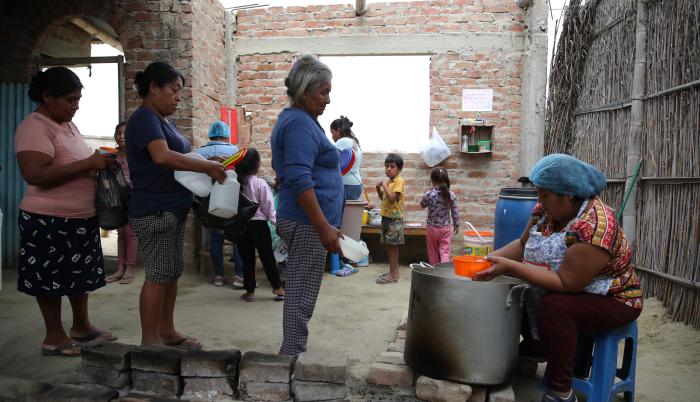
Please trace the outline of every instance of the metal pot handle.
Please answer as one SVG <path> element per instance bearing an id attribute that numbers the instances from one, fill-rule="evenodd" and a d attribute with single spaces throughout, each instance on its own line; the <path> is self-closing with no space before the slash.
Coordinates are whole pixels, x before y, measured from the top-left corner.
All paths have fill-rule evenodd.
<path id="1" fill-rule="evenodd" d="M 413 263 L 408 266 L 412 269 L 423 268 L 435 268 L 434 266 L 428 263 L 422 261 L 418 263 Z"/>
<path id="2" fill-rule="evenodd" d="M 507 295 L 505 306 L 505 309 L 508 310 L 511 308 L 512 302 L 512 293 L 517 289 L 523 289 L 523 292 L 521 293 L 520 304 L 521 308 L 523 304 L 523 300 L 524 291 L 528 288 L 532 287 L 531 285 L 527 284 L 521 284 L 515 286 L 510 289 Z"/>

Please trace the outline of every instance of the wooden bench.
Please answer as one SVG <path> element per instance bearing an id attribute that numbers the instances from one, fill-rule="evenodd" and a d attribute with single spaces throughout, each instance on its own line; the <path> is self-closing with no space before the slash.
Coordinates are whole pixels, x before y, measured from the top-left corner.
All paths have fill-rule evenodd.
<path id="1" fill-rule="evenodd" d="M 422 225 L 420 226 L 404 226 L 404 236 L 426 236 L 426 227 Z M 361 231 L 362 234 L 381 234 L 381 226 L 367 225 L 363 225 Z"/>
<path id="2" fill-rule="evenodd" d="M 400 263 L 405 265 L 412 262 L 423 261 L 427 261 L 426 237 L 426 229 L 425 225 L 417 226 L 405 226 L 404 230 L 405 244 L 399 247 L 399 259 Z M 363 225 L 361 231 L 361 238 L 367 245 L 374 262 L 384 263 L 388 261 L 386 250 L 386 246 L 380 243 L 381 226 L 367 225 Z"/>

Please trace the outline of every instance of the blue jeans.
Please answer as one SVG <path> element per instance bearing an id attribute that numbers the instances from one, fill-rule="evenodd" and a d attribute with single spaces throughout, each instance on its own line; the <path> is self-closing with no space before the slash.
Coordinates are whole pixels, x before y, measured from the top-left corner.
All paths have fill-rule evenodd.
<path id="1" fill-rule="evenodd" d="M 223 257 L 223 251 L 224 237 L 216 230 L 211 230 L 210 245 L 210 254 L 214 270 L 216 276 L 224 276 Z M 243 263 L 238 251 L 237 245 L 234 243 L 232 246 L 236 275 L 243 277 Z"/>
<path id="2" fill-rule="evenodd" d="M 363 188 L 363 186 L 358 184 L 359 185 L 344 185 L 344 192 L 345 200 L 357 200 L 361 197 Z"/>

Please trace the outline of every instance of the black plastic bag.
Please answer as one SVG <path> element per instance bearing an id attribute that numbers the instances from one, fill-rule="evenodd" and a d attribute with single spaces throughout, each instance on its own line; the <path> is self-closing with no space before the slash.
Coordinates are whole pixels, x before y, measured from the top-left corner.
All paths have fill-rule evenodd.
<path id="1" fill-rule="evenodd" d="M 211 229 L 217 229 L 222 233 L 224 238 L 232 242 L 236 242 L 241 237 L 245 231 L 248 223 L 258 210 L 259 205 L 251 201 L 240 192 L 239 198 L 237 215 L 231 218 L 226 219 L 215 216 L 208 212 L 209 204 L 209 197 L 201 197 L 195 196 L 193 204 L 193 208 L 194 212 L 204 227 Z"/>
<path id="2" fill-rule="evenodd" d="M 96 211 L 99 227 L 106 230 L 111 230 L 120 228 L 124 226 L 128 223 L 128 207 L 130 200 L 130 194 L 131 190 L 124 177 L 121 167 L 116 164 L 110 164 L 104 169 L 98 171 L 97 176 Z"/>

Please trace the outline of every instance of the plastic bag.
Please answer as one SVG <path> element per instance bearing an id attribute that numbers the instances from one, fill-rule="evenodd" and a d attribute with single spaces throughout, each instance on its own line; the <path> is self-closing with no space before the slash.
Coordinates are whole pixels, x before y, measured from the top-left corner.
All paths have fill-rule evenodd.
<path id="1" fill-rule="evenodd" d="M 431 137 L 428 142 L 418 147 L 423 159 L 428 166 L 432 167 L 442 162 L 450 156 L 451 152 L 439 134 L 435 127 L 433 127 Z"/>
<path id="2" fill-rule="evenodd" d="M 235 243 L 244 233 L 248 223 L 256 213 L 259 205 L 251 201 L 242 193 L 239 193 L 238 212 L 234 217 L 226 219 L 213 215 L 208 212 L 209 204 L 209 197 L 201 197 L 195 196 L 193 204 L 193 211 L 204 227 L 211 229 L 218 229 L 223 235 L 225 239 Z"/>
<path id="3" fill-rule="evenodd" d="M 120 228 L 124 226 L 128 223 L 128 208 L 131 192 L 130 188 L 125 179 L 121 167 L 116 164 L 111 164 L 97 173 L 96 212 L 99 227 L 106 230 L 111 230 Z"/>

